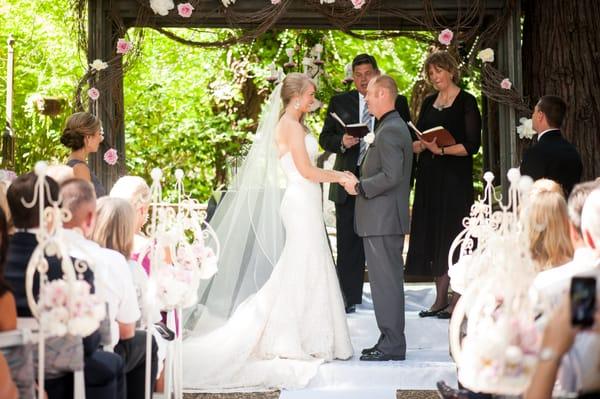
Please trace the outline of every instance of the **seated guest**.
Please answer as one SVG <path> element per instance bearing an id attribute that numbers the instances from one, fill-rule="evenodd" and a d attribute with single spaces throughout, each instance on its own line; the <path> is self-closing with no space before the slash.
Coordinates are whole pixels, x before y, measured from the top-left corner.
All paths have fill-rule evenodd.
<path id="1" fill-rule="evenodd" d="M 584 203 L 590 193 L 595 189 L 600 188 L 600 180 L 594 181 L 586 182 L 575 185 L 569 196 L 567 204 L 568 211 L 570 240 L 574 249 L 574 255 L 571 261 L 561 266 L 551 269 L 543 271 L 537 275 L 534 280 L 532 288 L 536 291 L 537 295 L 543 297 L 539 302 L 548 301 L 549 305 L 557 304 L 559 299 L 563 297 L 569 287 L 571 277 L 576 274 L 589 270 L 593 266 L 593 262 L 586 262 L 585 259 L 593 257 L 593 253 L 584 243 L 581 228 L 581 214 Z"/>
<path id="2" fill-rule="evenodd" d="M 558 370 L 558 379 L 559 387 L 563 391 L 581 394 L 592 392 L 600 393 L 600 379 L 598 379 L 598 355 L 600 351 L 600 336 L 584 330 L 575 335 L 576 331 L 570 325 L 570 318 L 568 302 L 563 299 L 562 309 L 558 311 L 546 326 L 542 345 L 544 354 L 526 396 L 528 398 L 551 397 L 548 393 L 552 391 Z M 580 260 L 582 268 L 588 270 L 576 276 L 591 276 L 600 281 L 600 189 L 595 189 L 590 193 L 585 201 L 581 215 L 581 236 L 585 245 L 590 252 Z M 569 287 L 571 282 L 571 276 L 565 277 L 562 285 Z M 600 286 L 598 284 L 596 298 L 600 297 Z M 560 291 L 554 290 L 555 295 Z M 598 318 L 595 325 L 598 327 Z"/>
<path id="3" fill-rule="evenodd" d="M 91 238 L 102 247 L 117 251 L 127 259 L 131 259 L 134 237 L 134 212 L 129 202 L 120 198 L 104 197 L 98 200 L 97 207 L 96 222 Z M 129 266 L 133 279 L 141 312 L 143 316 L 138 325 L 145 328 L 149 316 L 151 324 L 161 322 L 161 315 L 159 309 L 154 309 L 151 315 L 146 314 L 144 303 L 148 280 L 148 276 L 136 261 L 129 260 Z M 161 374 L 162 366 L 166 356 L 167 342 L 157 330 L 153 328 L 153 336 L 156 341 L 158 349 L 157 353 L 158 361 L 158 375 Z M 163 381 L 159 378 L 157 382 L 157 388 Z"/>
<path id="4" fill-rule="evenodd" d="M 574 185 L 580 181 L 583 167 L 580 155 L 575 147 L 563 137 L 560 130 L 566 111 L 566 103 L 558 96 L 542 96 L 536 105 L 532 117 L 532 125 L 537 134 L 537 143 L 530 147 L 524 154 L 520 168 L 521 175 L 527 175 L 536 180 L 543 178 L 554 180 L 562 186 L 566 196 L 569 195 Z"/>
<path id="5" fill-rule="evenodd" d="M 569 235 L 567 207 L 559 185 L 551 180 L 543 179 L 535 182 L 525 209 L 524 227 L 529 241 L 529 246 L 532 258 L 536 264 L 538 271 L 547 270 L 562 265 L 571 260 L 573 253 L 573 249 Z"/>
<path id="6" fill-rule="evenodd" d="M 122 357 L 125 363 L 125 370 L 127 381 L 127 398 L 143 398 L 145 389 L 146 332 L 135 330 L 136 323 L 140 317 L 140 312 L 132 277 L 126 258 L 115 250 L 100 247 L 97 243 L 86 238 L 91 237 L 96 217 L 96 199 L 94 190 L 91 184 L 81 179 L 71 179 L 63 183 L 61 190 L 63 206 L 71 212 L 72 217 L 65 225 L 64 236 L 70 247 L 70 255 L 90 262 L 95 274 L 96 289 L 99 296 L 109 304 L 109 318 L 112 324 L 111 328 L 112 338 L 109 347 Z M 152 382 L 156 374 L 156 349 L 154 346 L 152 360 Z"/>
<path id="7" fill-rule="evenodd" d="M 27 301 L 25 282 L 25 274 L 29 260 L 38 243 L 35 234 L 40 225 L 39 214 L 39 201 L 31 208 L 24 206 L 22 200 L 29 202 L 33 200 L 35 191 L 35 184 L 38 178 L 34 173 L 28 173 L 17 178 L 8 189 L 7 198 L 16 231 L 9 243 L 5 272 L 7 281 L 11 286 L 15 299 L 18 317 L 32 317 Z M 99 350 L 100 334 L 96 332 L 83 339 L 85 387 L 87 398 L 125 398 L 125 388 L 123 376 L 123 362 L 119 356 L 112 353 L 103 352 Z M 45 388 L 49 398 L 68 398 L 73 397 L 73 374 L 65 371 L 61 376 L 53 376 L 45 379 Z M 48 267 L 47 277 L 50 281 L 62 277 L 61 261 L 55 257 L 47 257 Z M 59 187 L 53 179 L 46 177 L 45 205 L 59 199 Z M 93 273 L 88 269 L 82 277 L 94 288 Z M 34 278 L 33 293 L 37 297 L 39 290 L 39 277 Z"/>
<path id="8" fill-rule="evenodd" d="M 62 144 L 71 150 L 67 163 L 73 170 L 74 177 L 79 178 L 92 183 L 97 197 L 105 196 L 106 192 L 102 184 L 98 178 L 90 169 L 87 163 L 88 154 L 97 152 L 101 143 L 104 139 L 101 121 L 95 116 L 86 112 L 79 112 L 72 115 L 68 118 L 60 140 Z"/>
<path id="9" fill-rule="evenodd" d="M 2 208 L 0 208 L 0 332 L 4 331 L 8 331 L 16 329 L 17 320 L 15 300 L 9 286 L 4 277 L 4 265 L 6 260 L 6 256 L 8 248 L 8 228 L 6 219 Z"/>
<path id="10" fill-rule="evenodd" d="M 114 185 L 110 192 L 110 197 L 121 198 L 129 202 L 133 209 L 135 217 L 134 228 L 135 233 L 132 254 L 132 258 L 138 261 L 147 272 L 149 271 L 149 262 L 148 253 L 150 242 L 143 232 L 143 228 L 148 219 L 149 210 L 151 199 L 151 194 L 150 189 L 145 180 L 137 176 L 122 176 Z"/>

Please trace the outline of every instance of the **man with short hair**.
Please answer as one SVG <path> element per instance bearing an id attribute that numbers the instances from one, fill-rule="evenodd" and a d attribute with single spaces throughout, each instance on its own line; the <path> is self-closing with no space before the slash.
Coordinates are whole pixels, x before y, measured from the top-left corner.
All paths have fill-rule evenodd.
<path id="1" fill-rule="evenodd" d="M 127 398 L 144 398 L 145 379 L 146 337 L 145 331 L 136 331 L 136 322 L 141 316 L 130 268 L 124 256 L 113 250 L 100 247 L 96 242 L 89 240 L 94 228 L 96 216 L 96 198 L 94 188 L 90 182 L 75 178 L 64 182 L 61 187 L 63 206 L 71 212 L 71 219 L 65 223 L 64 237 L 69 246 L 70 255 L 88 261 L 94 271 L 96 278 L 97 293 L 108 305 L 108 312 L 111 325 L 111 342 L 107 346 L 122 357 L 125 363 L 125 372 L 127 380 Z M 150 388 L 152 392 L 156 378 L 157 367 L 156 344 L 153 339 Z"/>
<path id="2" fill-rule="evenodd" d="M 16 232 L 10 240 L 5 267 L 5 277 L 12 287 L 17 307 L 17 313 L 19 317 L 32 317 L 27 301 L 25 282 L 26 269 L 32 254 L 38 244 L 35 234 L 40 226 L 39 213 L 39 198 L 31 208 L 26 206 L 22 201 L 31 202 L 35 198 L 37 175 L 33 173 L 29 173 L 16 178 L 7 191 L 7 198 Z M 125 383 L 123 377 L 123 361 L 118 355 L 99 350 L 100 340 L 100 335 L 98 331 L 83 339 L 85 385 L 87 399 L 125 398 Z M 47 376 L 45 380 L 45 389 L 49 399 L 60 399 L 73 397 L 73 373 L 65 372 L 60 375 Z M 59 200 L 59 187 L 53 179 L 45 177 L 46 186 L 44 204 L 48 206 Z M 61 278 L 63 274 L 60 260 L 55 256 L 46 258 L 48 265 L 47 277 L 50 281 Z M 83 278 L 91 285 L 92 292 L 94 292 L 94 275 L 89 269 L 84 272 Z M 37 298 L 39 290 L 39 277 L 36 272 L 33 287 L 34 294 Z"/>
<path id="3" fill-rule="evenodd" d="M 373 77 L 381 75 L 374 56 L 366 54 L 360 54 L 353 59 L 352 66 L 355 89 L 332 97 L 327 112 L 323 128 L 319 138 L 319 143 L 325 150 L 336 154 L 334 170 L 351 172 L 355 175 L 359 175 L 359 167 L 366 152 L 367 145 L 365 141 L 352 136 L 345 133 L 344 127 L 332 117 L 330 113 L 335 113 L 347 124 L 366 123 L 372 132 L 375 128 L 375 121 L 365 101 L 365 96 L 369 82 Z M 355 198 L 347 193 L 340 185 L 331 183 L 329 193 L 329 199 L 335 203 L 337 252 L 337 271 L 340 284 L 346 303 L 346 312 L 352 314 L 355 310 L 355 305 L 362 303 L 362 296 L 365 266 L 365 257 L 362 240 L 354 231 Z M 410 121 L 410 113 L 407 100 L 404 96 L 398 94 L 395 104 L 395 108 L 404 122 Z"/>
<path id="4" fill-rule="evenodd" d="M 380 331 L 378 342 L 371 348 L 364 349 L 359 360 L 372 361 L 404 360 L 406 355 L 404 285 L 403 271 L 404 265 L 402 255 L 405 235 L 410 229 L 409 206 L 410 180 L 413 156 L 411 135 L 406 124 L 395 109 L 394 105 L 398 91 L 395 81 L 390 76 L 382 75 L 372 79 L 367 89 L 366 100 L 369 109 L 379 121 L 361 167 L 359 179 L 355 177 L 343 186 L 350 195 L 356 196 L 355 221 L 355 231 L 363 240 L 367 263 L 369 267 L 369 278 L 376 320 Z"/>
<path id="5" fill-rule="evenodd" d="M 535 180 L 546 178 L 554 180 L 561 185 L 567 198 L 574 185 L 580 181 L 583 167 L 580 155 L 575 147 L 563 137 L 560 130 L 566 111 L 566 103 L 558 96 L 542 96 L 536 105 L 532 117 L 532 125 L 537 134 L 537 142 L 525 152 L 520 168 L 521 174 L 529 176 Z"/>

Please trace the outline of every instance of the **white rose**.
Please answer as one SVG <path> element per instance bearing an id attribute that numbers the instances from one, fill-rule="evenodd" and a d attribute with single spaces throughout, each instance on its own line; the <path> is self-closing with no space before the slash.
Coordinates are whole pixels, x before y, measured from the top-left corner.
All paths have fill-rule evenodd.
<path id="1" fill-rule="evenodd" d="M 99 59 L 95 59 L 90 66 L 93 69 L 97 71 L 100 71 L 105 69 L 108 68 L 108 64 L 105 62 Z"/>
<path id="2" fill-rule="evenodd" d="M 371 132 L 366 135 L 365 135 L 363 139 L 365 142 L 365 143 L 369 144 L 369 145 L 373 143 L 375 138 L 375 134 L 372 132 Z"/>
<path id="3" fill-rule="evenodd" d="M 479 52 L 477 57 L 483 62 L 494 62 L 494 52 L 491 48 L 487 48 Z"/>
<path id="4" fill-rule="evenodd" d="M 173 0 L 150 0 L 150 6 L 155 13 L 156 14 L 160 14 L 158 15 L 164 16 L 168 15 L 169 11 L 175 7 Z"/>
<path id="5" fill-rule="evenodd" d="M 516 129 L 518 134 L 521 139 L 526 138 L 526 139 L 530 139 L 537 133 L 533 130 L 532 123 L 532 119 L 522 118 L 519 120 L 521 124 Z"/>
<path id="6" fill-rule="evenodd" d="M 232 4 L 236 4 L 235 3 L 236 0 L 221 0 L 224 6 L 227 7 Z"/>

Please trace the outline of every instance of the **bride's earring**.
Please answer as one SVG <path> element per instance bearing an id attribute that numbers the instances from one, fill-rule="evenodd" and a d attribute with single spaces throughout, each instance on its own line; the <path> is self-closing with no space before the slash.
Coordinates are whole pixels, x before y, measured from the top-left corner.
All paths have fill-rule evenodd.
<path id="1" fill-rule="evenodd" d="M 297 99 L 294 104 L 294 109 L 298 110 L 300 107 L 300 103 Z"/>

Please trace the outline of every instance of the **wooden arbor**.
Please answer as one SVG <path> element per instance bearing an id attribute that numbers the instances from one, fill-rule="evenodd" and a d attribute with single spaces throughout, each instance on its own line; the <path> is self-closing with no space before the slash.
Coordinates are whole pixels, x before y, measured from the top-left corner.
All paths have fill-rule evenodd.
<path id="1" fill-rule="evenodd" d="M 117 39 L 124 36 L 127 29 L 134 27 L 152 27 L 156 28 L 179 27 L 232 28 L 231 23 L 227 16 L 220 0 L 198 0 L 191 18 L 175 18 L 176 10 L 172 10 L 169 16 L 152 15 L 140 22 L 140 9 L 149 3 L 144 0 L 88 0 L 88 60 L 113 58 Z M 467 14 L 473 12 L 472 5 L 460 0 L 371 0 L 371 6 L 363 13 L 357 13 L 355 19 L 345 28 L 370 30 L 425 31 L 424 20 L 433 25 L 453 26 Z M 501 174 L 504 183 L 505 173 L 509 168 L 518 164 L 516 137 L 514 130 L 517 118 L 514 109 L 484 99 L 483 109 L 484 121 L 483 145 L 484 149 L 484 167 Z M 518 0 L 482 0 L 475 20 L 482 26 L 487 26 L 505 14 L 505 5 L 512 4 L 512 11 L 494 43 L 486 43 L 487 47 L 495 48 L 498 68 L 509 77 L 517 89 L 521 89 L 520 26 L 520 5 Z M 112 75 L 111 89 L 97 101 L 96 110 L 104 125 L 107 141 L 112 143 L 120 154 L 124 155 L 126 147 L 124 125 L 125 110 L 123 104 L 123 71 L 120 58 L 116 66 L 117 73 Z M 289 28 L 339 29 L 328 15 L 316 11 L 314 7 L 321 7 L 318 1 L 287 0 L 287 6 L 272 27 Z M 124 162 L 120 162 L 118 167 L 108 167 L 97 154 L 91 160 L 91 165 L 106 187 L 110 187 L 119 176 L 126 173 Z M 264 9 L 266 0 L 240 0 L 230 8 L 240 15 L 249 14 Z M 264 21 L 240 18 L 234 28 L 255 29 Z M 342 2 L 349 0 L 336 0 Z"/>

